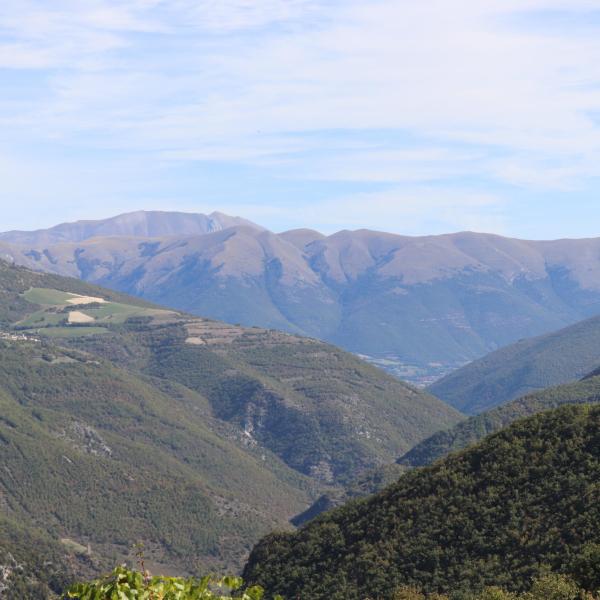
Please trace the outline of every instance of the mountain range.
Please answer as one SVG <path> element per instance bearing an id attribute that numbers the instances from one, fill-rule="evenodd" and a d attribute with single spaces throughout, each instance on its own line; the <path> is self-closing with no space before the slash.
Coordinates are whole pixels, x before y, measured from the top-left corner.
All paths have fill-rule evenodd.
<path id="1" fill-rule="evenodd" d="M 517 340 L 549 332 L 600 313 L 600 239 L 528 241 L 468 232 L 436 236 L 412 237 L 366 230 L 342 231 L 329 236 L 307 229 L 275 233 L 245 220 L 216 213 L 209 215 L 139 212 L 104 220 L 76 222 L 34 232 L 7 232 L 0 235 L 0 256 L 30 268 L 79 278 L 190 313 L 249 326 L 261 326 L 319 338 L 366 357 L 401 376 L 422 383 Z"/>
<path id="2" fill-rule="evenodd" d="M 387 597 L 398 586 L 417 585 L 428 591 L 461 590 L 467 593 L 491 582 L 522 590 L 541 564 L 566 572 L 589 549 L 591 525 L 597 521 L 590 483 L 597 473 L 597 409 L 575 406 L 600 401 L 599 355 L 596 351 L 600 318 L 594 317 L 551 333 L 514 343 L 460 369 L 430 387 L 449 404 L 322 340 L 263 327 L 229 324 L 154 303 L 137 289 L 136 296 L 81 280 L 87 249 L 136 248 L 150 259 L 165 260 L 163 289 L 175 284 L 173 278 L 190 247 L 213 252 L 216 238 L 226 250 L 230 239 L 245 239 L 251 245 L 232 254 L 235 265 L 257 266 L 255 246 L 279 248 L 292 240 L 306 261 L 311 244 L 332 240 L 308 231 L 277 234 L 223 215 L 168 215 L 137 213 L 102 222 L 84 222 L 32 233 L 12 232 L 1 241 L 9 262 L 0 259 L 0 424 L 0 561 L 18 598 L 50 598 L 75 577 L 90 576 L 118 561 L 134 559 L 135 543 L 143 543 L 147 563 L 154 571 L 188 573 L 198 570 L 238 570 L 259 538 L 276 530 L 255 546 L 245 570 L 247 580 L 292 597 L 360 598 L 368 593 Z M 549 488 L 563 490 L 564 518 L 552 520 L 545 504 Z M 506 524 L 529 528 L 531 545 L 525 555 Z M 592 501 L 580 505 L 578 522 L 567 514 L 577 491 Z M 27 249 L 40 236 L 48 242 L 42 251 Z M 61 276 L 62 267 L 76 268 L 78 279 Z M 532 482 L 532 472 L 545 474 L 525 490 L 522 479 Z M 128 272 L 134 265 L 124 260 L 115 272 Z M 425 284 L 428 294 L 441 284 L 436 278 Z M 306 309 L 311 300 L 295 298 Z M 504 515 L 500 503 L 513 508 Z M 473 415 L 468 420 L 455 407 Z"/>

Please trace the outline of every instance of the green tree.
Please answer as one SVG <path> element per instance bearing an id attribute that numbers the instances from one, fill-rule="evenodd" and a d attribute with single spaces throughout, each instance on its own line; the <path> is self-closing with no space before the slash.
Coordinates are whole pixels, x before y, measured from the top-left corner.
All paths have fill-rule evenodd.
<path id="1" fill-rule="evenodd" d="M 158 576 L 152 577 L 146 572 L 130 570 L 122 566 L 116 568 L 110 575 L 90 583 L 80 583 L 71 587 L 65 597 L 69 599 L 90 600 L 232 600 L 234 596 L 238 600 L 262 600 L 264 596 L 263 590 L 258 585 L 244 590 L 242 578 L 232 577 L 215 578 L 210 576 L 199 578 L 183 578 Z M 283 600 L 277 595 L 273 600 Z"/>
<path id="2" fill-rule="evenodd" d="M 518 596 L 501 588 L 495 586 L 486 588 L 481 594 L 477 596 L 476 600 L 517 600 Z"/>
<path id="3" fill-rule="evenodd" d="M 589 543 L 584 546 L 579 554 L 572 561 L 569 571 L 577 582 L 586 589 L 591 590 L 600 590 L 600 544 L 596 543 Z"/>
<path id="4" fill-rule="evenodd" d="M 580 597 L 581 591 L 578 585 L 570 578 L 564 575 L 554 574 L 550 574 L 534 580 L 531 590 L 522 596 L 524 600 L 575 600 Z"/>

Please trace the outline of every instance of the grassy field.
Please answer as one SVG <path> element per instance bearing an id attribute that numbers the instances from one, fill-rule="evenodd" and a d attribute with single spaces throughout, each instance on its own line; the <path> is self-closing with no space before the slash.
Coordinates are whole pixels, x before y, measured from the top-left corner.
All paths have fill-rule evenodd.
<path id="1" fill-rule="evenodd" d="M 128 319 L 134 317 L 158 317 L 168 315 L 169 311 L 154 309 L 147 309 L 125 304 L 111 302 L 92 308 L 87 308 L 81 311 L 101 322 L 107 322 L 119 324 L 123 323 Z"/>
<path id="2" fill-rule="evenodd" d="M 23 318 L 14 325 L 21 329 L 25 329 L 30 332 L 52 337 L 76 337 L 106 333 L 107 329 L 101 325 L 121 325 L 131 318 L 165 319 L 173 315 L 172 311 L 142 307 L 132 304 L 117 302 L 106 301 L 101 297 L 81 295 L 48 288 L 31 288 L 21 295 L 28 303 L 44 307 Z M 69 322 L 69 313 L 75 311 L 90 319 L 89 323 L 81 322 Z M 96 326 L 88 326 L 91 322 Z"/>
<path id="3" fill-rule="evenodd" d="M 35 312 L 20 321 L 16 325 L 20 328 L 34 328 L 51 327 L 63 325 L 67 322 L 68 315 L 66 313 L 52 312 L 44 309 Z"/>
<path id="4" fill-rule="evenodd" d="M 54 289 L 40 288 L 32 288 L 23 293 L 24 298 L 31 303 L 46 306 L 55 306 L 68 305 L 70 299 L 76 298 L 79 295 Z"/>

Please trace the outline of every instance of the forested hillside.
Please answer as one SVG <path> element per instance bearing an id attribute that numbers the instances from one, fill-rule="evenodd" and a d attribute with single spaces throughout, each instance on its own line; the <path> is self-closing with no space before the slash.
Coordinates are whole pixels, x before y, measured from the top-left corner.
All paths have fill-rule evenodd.
<path id="1" fill-rule="evenodd" d="M 193 572 L 199 568 L 236 570 L 255 541 L 272 529 L 288 527 L 288 519 L 304 510 L 324 491 L 337 489 L 356 474 L 388 462 L 434 431 L 457 422 L 461 416 L 443 403 L 322 342 L 261 329 L 248 329 L 184 315 L 77 281 L 16 268 L 0 261 L 0 454 L 4 467 L 0 475 L 0 494 L 4 513 L 17 524 L 33 526 L 71 562 L 76 556 L 75 571 L 86 572 L 131 555 L 134 543 L 144 541 L 148 563 L 163 571 Z"/>
<path id="2" fill-rule="evenodd" d="M 597 544 L 600 518 L 600 406 L 567 406 L 521 420 L 472 448 L 402 476 L 396 484 L 367 499 L 355 501 L 315 519 L 297 533 L 274 533 L 262 540 L 253 551 L 244 573 L 247 580 L 289 597 L 316 600 L 356 600 L 368 597 L 391 598 L 394 590 L 403 585 L 418 585 L 428 592 L 477 590 L 487 585 L 498 585 L 517 590 L 529 587 L 532 578 L 547 569 L 565 572 L 576 571 Z M 596 572 L 595 586 L 600 585 Z"/>
<path id="3" fill-rule="evenodd" d="M 41 527 L 56 540 L 66 538 L 86 548 L 88 543 L 97 559 L 128 556 L 137 541 L 145 542 L 150 559 L 169 568 L 191 570 L 201 563 L 207 568 L 226 568 L 240 563 L 254 538 L 275 526 L 284 526 L 294 506 L 300 509 L 311 495 L 312 483 L 287 467 L 264 449 L 258 452 L 226 438 L 212 425 L 206 401 L 198 396 L 167 394 L 139 378 L 93 356 L 28 342 L 0 342 L 0 434 L 3 468 L 0 479 L 4 510 L 15 519 Z"/>
<path id="4" fill-rule="evenodd" d="M 600 376 L 594 372 L 581 381 L 551 388 L 523 396 L 506 404 L 459 422 L 449 429 L 439 431 L 417 444 L 392 464 L 374 468 L 346 485 L 344 490 L 335 490 L 327 492 L 318 498 L 311 507 L 293 519 L 294 524 L 302 524 L 322 513 L 357 497 L 363 497 L 381 490 L 398 479 L 407 469 L 428 465 L 454 451 L 458 451 L 478 442 L 488 435 L 509 425 L 516 420 L 567 404 L 600 403 Z"/>
<path id="5" fill-rule="evenodd" d="M 48 598 L 56 598 L 76 576 L 90 576 L 101 567 L 106 568 L 109 563 L 100 563 L 96 557 L 88 556 L 85 548 L 81 546 L 75 551 L 42 530 L 13 518 L 1 515 L 0 523 L 0 597 L 7 600 L 44 600 Z"/>
<path id="6" fill-rule="evenodd" d="M 344 481 L 362 469 L 392 461 L 415 444 L 441 428 L 458 422 L 460 415 L 442 402 L 370 366 L 351 355 L 319 341 L 256 328 L 249 329 L 191 317 L 135 301 L 74 280 L 13 268 L 0 262 L 0 287 L 6 290 L 2 303 L 14 329 L 98 354 L 118 365 L 152 376 L 163 385 L 168 380 L 206 398 L 215 417 L 242 431 L 248 443 L 259 443 L 269 448 L 295 469 L 326 482 Z M 103 303 L 81 305 L 79 298 L 63 298 L 55 289 L 63 289 Z M 73 313 L 88 320 L 73 323 Z"/>
<path id="7" fill-rule="evenodd" d="M 477 414 L 534 391 L 580 379 L 600 364 L 600 317 L 594 317 L 571 326 L 540 337 L 525 339 L 491 353 L 459 369 L 430 386 L 429 391 L 466 414 Z"/>
<path id="8" fill-rule="evenodd" d="M 600 376 L 595 375 L 578 382 L 554 387 L 532 393 L 460 422 L 450 429 L 438 432 L 416 445 L 398 460 L 399 464 L 408 467 L 414 467 L 427 465 L 453 451 L 459 450 L 479 441 L 489 434 L 498 431 L 518 419 L 567 404 L 600 403 Z"/>

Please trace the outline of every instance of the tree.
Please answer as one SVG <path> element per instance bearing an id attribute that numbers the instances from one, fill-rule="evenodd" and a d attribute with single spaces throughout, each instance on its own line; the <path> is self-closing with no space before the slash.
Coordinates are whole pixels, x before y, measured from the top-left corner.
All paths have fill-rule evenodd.
<path id="1" fill-rule="evenodd" d="M 80 583 L 71 587 L 65 597 L 69 599 L 90 600 L 233 600 L 233 593 L 237 600 L 263 600 L 264 594 L 262 588 L 255 586 L 244 590 L 242 578 L 232 577 L 215 578 L 208 576 L 199 579 L 195 578 L 182 578 L 157 576 L 153 577 L 144 571 L 129 570 L 124 566 L 116 568 L 110 575 L 90 583 Z M 280 596 L 273 600 L 283 600 Z"/>

